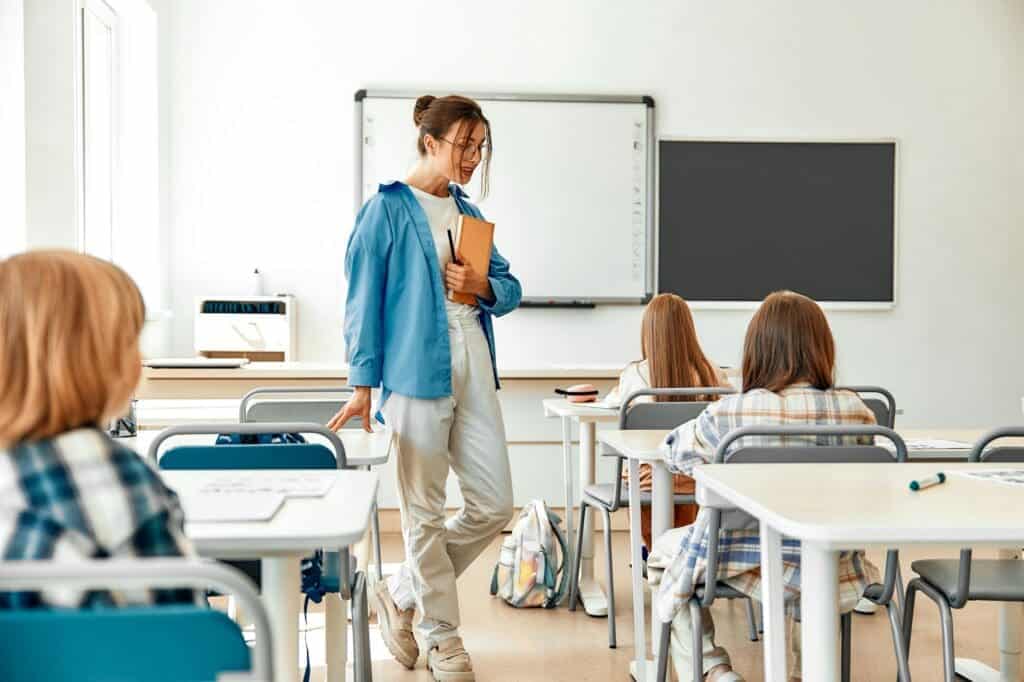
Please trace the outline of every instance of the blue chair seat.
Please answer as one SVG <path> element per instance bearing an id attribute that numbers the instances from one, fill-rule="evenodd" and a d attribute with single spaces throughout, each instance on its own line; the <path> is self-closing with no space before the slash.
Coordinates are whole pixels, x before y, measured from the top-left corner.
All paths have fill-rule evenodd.
<path id="1" fill-rule="evenodd" d="M 250 652 L 237 625 L 220 612 L 190 605 L 163 606 L 113 609 L 39 609 L 0 611 L 0 678 L 7 682 L 35 682 L 39 680 L 74 680 L 78 682 L 105 682 L 111 680 L 146 680 L 151 682 L 214 681 L 221 671 L 250 671 Z"/>
<path id="2" fill-rule="evenodd" d="M 320 444 L 248 444 L 244 445 L 181 445 L 168 450 L 159 460 L 159 468 L 169 470 L 214 469 L 334 469 L 338 467 L 335 457 L 328 448 Z"/>

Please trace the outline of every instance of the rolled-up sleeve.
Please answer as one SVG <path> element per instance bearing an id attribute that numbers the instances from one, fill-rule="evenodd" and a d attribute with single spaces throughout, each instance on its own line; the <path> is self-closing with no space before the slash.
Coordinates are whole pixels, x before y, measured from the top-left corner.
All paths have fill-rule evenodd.
<path id="1" fill-rule="evenodd" d="M 385 327 L 384 320 L 385 287 L 392 241 L 391 230 L 386 209 L 381 201 L 370 201 L 360 212 L 347 247 L 345 269 L 348 286 L 346 297 L 344 331 L 349 367 L 349 385 L 377 387 L 381 383 Z"/>
<path id="2" fill-rule="evenodd" d="M 510 312 L 519 306 L 522 296 L 521 286 L 517 278 L 511 274 L 509 263 L 498 251 L 496 247 L 492 249 L 488 277 L 494 297 L 494 301 L 487 301 L 478 297 L 479 307 L 497 318 Z"/>

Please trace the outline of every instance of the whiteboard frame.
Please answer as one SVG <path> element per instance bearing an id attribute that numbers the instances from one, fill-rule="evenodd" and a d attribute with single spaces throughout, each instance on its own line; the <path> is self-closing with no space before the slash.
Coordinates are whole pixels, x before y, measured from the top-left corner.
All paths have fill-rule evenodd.
<path id="1" fill-rule="evenodd" d="M 608 297 L 590 298 L 568 297 L 524 297 L 522 303 L 530 307 L 592 307 L 597 304 L 646 304 L 653 296 L 657 286 L 656 271 L 657 266 L 656 201 L 657 168 L 656 161 L 658 139 L 655 130 L 655 102 L 653 97 L 645 95 L 597 95 L 541 93 L 501 93 L 465 92 L 459 94 L 480 101 L 546 102 L 616 104 L 644 104 L 646 108 L 647 135 L 646 192 L 647 209 L 645 220 L 646 248 L 644 286 L 645 294 L 641 297 Z M 355 94 L 355 145 L 357 153 L 353 154 L 355 165 L 355 187 L 353 205 L 356 213 L 363 204 L 363 103 L 366 98 L 383 99 L 415 99 L 423 93 L 419 91 L 359 89 Z"/>
<path id="2" fill-rule="evenodd" d="M 863 144 L 892 144 L 894 148 L 893 205 L 893 298 L 892 302 L 878 301 L 822 301 L 818 304 L 826 311 L 870 311 L 881 312 L 895 310 L 900 299 L 899 284 L 900 186 L 901 148 L 900 139 L 892 137 L 812 138 L 798 137 L 708 137 L 663 135 L 658 137 L 656 142 L 657 166 L 655 171 L 659 190 L 655 200 L 656 224 L 655 248 L 660 250 L 660 142 L 784 143 Z M 756 310 L 762 301 L 712 301 L 700 300 L 692 301 L 686 299 L 691 308 L 699 310 Z M 657 290 L 660 272 L 660 251 L 655 261 L 654 290 Z"/>

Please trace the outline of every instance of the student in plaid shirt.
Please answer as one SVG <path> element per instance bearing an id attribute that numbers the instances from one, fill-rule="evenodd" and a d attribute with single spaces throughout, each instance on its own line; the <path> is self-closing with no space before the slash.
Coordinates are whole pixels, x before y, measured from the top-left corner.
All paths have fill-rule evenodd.
<path id="1" fill-rule="evenodd" d="M 819 306 L 809 298 L 790 292 L 776 292 L 765 299 L 748 326 L 743 353 L 743 393 L 725 396 L 710 405 L 696 418 L 671 431 L 663 446 L 664 457 L 671 471 L 692 476 L 693 468 L 709 461 L 725 434 L 742 426 L 828 424 L 859 425 L 876 423 L 872 412 L 854 392 L 834 389 L 834 341 L 826 319 Z M 670 531 L 657 539 L 648 564 L 654 580 L 661 580 L 654 606 L 663 622 L 672 619 L 671 654 L 680 679 L 692 679 L 691 618 L 685 605 L 696 586 L 705 582 L 708 512 L 701 510 L 695 524 Z M 717 579 L 754 598 L 760 599 L 760 547 L 757 521 L 740 510 L 723 513 Z M 860 550 L 841 554 L 839 570 L 840 609 L 844 612 L 852 610 L 867 585 L 878 580 L 878 572 Z M 708 681 L 735 682 L 743 679 L 732 670 L 728 653 L 714 641 L 714 624 L 709 610 L 703 610 L 703 671 Z M 751 437 L 742 439 L 740 446 L 777 445 L 801 446 L 855 444 L 859 439 L 834 437 Z M 799 595 L 799 542 L 783 539 L 784 580 L 788 597 Z M 799 627 L 791 628 L 793 660 L 791 679 L 800 679 Z"/>
<path id="2" fill-rule="evenodd" d="M 109 438 L 100 426 L 124 411 L 142 372 L 139 338 L 145 315 L 141 294 L 128 275 L 110 263 L 85 255 L 60 251 L 36 251 L 15 256 L 0 262 L 0 550 L 2 561 L 51 559 L 68 562 L 99 558 L 188 556 L 194 553 L 183 532 L 183 514 L 178 498 L 140 456 Z M 191 590 L 89 591 L 50 589 L 43 592 L 0 593 L 0 608 L 140 604 L 196 600 Z"/>

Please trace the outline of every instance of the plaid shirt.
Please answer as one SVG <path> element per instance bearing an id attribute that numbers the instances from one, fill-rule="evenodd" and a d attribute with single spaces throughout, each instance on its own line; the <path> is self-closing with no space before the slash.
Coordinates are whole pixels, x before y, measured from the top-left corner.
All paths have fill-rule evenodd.
<path id="1" fill-rule="evenodd" d="M 718 445 L 727 433 L 743 426 L 760 425 L 859 425 L 875 423 L 874 415 L 855 393 L 849 391 L 819 390 L 804 384 L 796 384 L 776 393 L 759 389 L 740 394 L 728 395 L 709 405 L 702 414 L 671 431 L 662 447 L 665 460 L 672 472 L 692 475 L 694 468 L 711 460 Z M 711 510 L 701 510 L 694 525 L 674 530 L 657 539 L 649 561 L 653 582 L 660 582 L 655 606 L 662 621 L 668 621 L 687 602 L 696 585 L 704 584 L 708 544 L 707 528 Z M 723 511 L 719 545 L 717 579 L 752 597 L 760 599 L 760 543 L 758 522 L 743 511 Z M 878 569 L 865 559 L 862 551 L 841 552 L 839 567 L 840 609 L 845 612 L 853 608 L 867 585 L 878 580 Z M 731 448 L 755 446 L 804 446 L 872 443 L 870 438 L 794 436 L 787 437 L 751 436 L 737 442 Z M 799 593 L 799 541 L 783 538 L 783 581 L 790 603 Z"/>
<path id="2" fill-rule="evenodd" d="M 0 549 L 3 561 L 52 559 L 65 562 L 102 558 L 159 557 L 191 556 L 195 554 L 183 531 L 184 516 L 178 499 L 143 458 L 112 440 L 98 429 L 82 428 L 45 440 L 17 443 L 10 450 L 0 450 Z M 20 608 L 38 606 L 79 606 L 193 602 L 197 599 L 191 590 L 82 591 L 58 588 L 36 592 L 0 592 L 0 608 Z"/>

